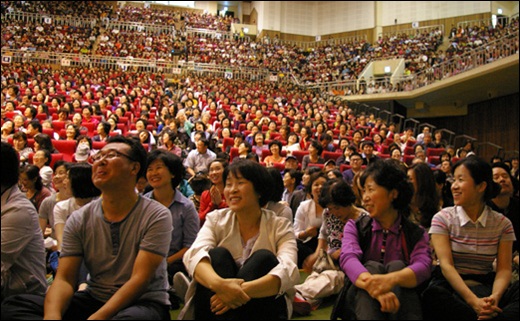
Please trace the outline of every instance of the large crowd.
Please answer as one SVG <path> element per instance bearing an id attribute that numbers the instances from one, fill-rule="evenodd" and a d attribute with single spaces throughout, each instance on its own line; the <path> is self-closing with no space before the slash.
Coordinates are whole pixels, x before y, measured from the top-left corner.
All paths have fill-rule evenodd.
<path id="1" fill-rule="evenodd" d="M 443 132 L 430 127 L 404 128 L 367 110 L 354 110 L 349 104 L 291 84 L 218 78 L 193 74 L 172 79 L 154 73 L 70 67 L 59 69 L 36 63 L 2 65 L 2 319 L 59 318 L 93 318 L 170 319 L 169 310 L 182 308 L 180 319 L 247 319 L 254 315 L 262 319 L 288 319 L 295 315 L 308 315 L 328 297 L 336 296 L 335 317 L 362 319 L 413 319 L 490 318 L 518 319 L 518 158 L 482 160 L 470 140 L 456 150 Z M 369 58 L 397 55 L 410 60 L 409 69 L 422 69 L 445 55 L 436 51 L 440 33 L 412 39 L 380 39 L 376 45 L 354 43 L 340 48 L 322 47 L 311 53 L 267 41 L 249 43 L 239 39 L 194 41 L 190 54 L 208 62 L 258 66 L 268 61 L 270 69 L 298 68 L 302 80 L 309 81 L 355 77 Z M 116 12 L 95 2 L 78 2 L 78 6 L 23 3 L 2 1 L 2 14 L 10 10 L 65 15 L 102 13 L 105 19 L 146 19 L 148 23 L 174 23 L 165 12 L 127 7 Z M 13 23 L 2 37 L 2 47 L 36 42 L 44 48 L 63 35 L 63 50 L 71 50 L 80 38 L 89 51 L 94 39 L 80 29 L 54 28 L 52 41 L 43 40 L 49 26 Z M 470 29 L 453 31 L 451 54 L 482 40 L 487 41 L 506 29 Z M 195 27 L 226 31 L 232 20 L 188 13 L 176 18 Z M 145 45 L 149 35 L 110 33 L 139 46 L 141 36 Z M 300 272 L 309 273 L 304 282 L 300 281 Z"/>

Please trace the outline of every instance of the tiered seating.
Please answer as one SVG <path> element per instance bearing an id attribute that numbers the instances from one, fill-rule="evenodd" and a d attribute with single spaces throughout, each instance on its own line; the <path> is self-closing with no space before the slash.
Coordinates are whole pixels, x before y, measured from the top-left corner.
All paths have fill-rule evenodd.
<path id="1" fill-rule="evenodd" d="M 49 165 L 52 169 L 56 161 L 65 159 L 64 158 L 64 154 L 60 153 L 53 153 L 55 154 L 51 154 L 51 161 Z M 28 163 L 33 164 L 33 159 L 34 153 L 30 153 L 28 156 Z"/>
<path id="2" fill-rule="evenodd" d="M 76 141 L 74 140 L 52 140 L 54 146 L 59 152 L 63 154 L 63 159 L 66 161 L 71 162 L 76 149 Z"/>

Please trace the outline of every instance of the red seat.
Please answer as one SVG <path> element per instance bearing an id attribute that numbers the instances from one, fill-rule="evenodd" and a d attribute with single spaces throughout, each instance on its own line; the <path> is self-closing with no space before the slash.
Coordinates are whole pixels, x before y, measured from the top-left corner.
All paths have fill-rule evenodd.
<path id="1" fill-rule="evenodd" d="M 330 159 L 334 160 L 335 162 L 341 155 L 342 157 L 342 152 L 335 152 L 327 151 L 323 151 L 322 154 L 322 156 L 325 160 L 326 161 Z"/>
<path id="2" fill-rule="evenodd" d="M 230 162 L 232 161 L 234 157 L 238 157 L 238 148 L 236 147 L 232 147 L 230 150 L 229 154 L 230 158 Z"/>
<path id="3" fill-rule="evenodd" d="M 272 166 L 276 168 L 281 172 L 285 170 L 285 165 L 282 163 L 272 163 Z"/>
<path id="4" fill-rule="evenodd" d="M 97 150 L 99 150 L 103 148 L 106 144 L 106 142 L 104 141 L 93 141 L 92 144 L 92 149 Z"/>
<path id="5" fill-rule="evenodd" d="M 74 140 L 52 140 L 54 146 L 59 152 L 63 154 L 63 158 L 65 161 L 72 162 L 74 153 L 75 153 L 76 147 L 76 141 Z"/>
<path id="6" fill-rule="evenodd" d="M 19 115 L 20 113 L 13 111 L 9 112 L 6 112 L 5 114 L 5 118 L 8 119 L 12 120 L 13 119 L 15 115 Z"/>
<path id="7" fill-rule="evenodd" d="M 428 157 L 427 158 L 429 163 L 435 165 L 441 164 L 440 163 L 440 156 L 430 156 Z"/>
<path id="8" fill-rule="evenodd" d="M 118 122 L 119 123 L 120 123 L 124 124 L 128 126 L 129 124 L 129 117 L 123 116 L 121 117 L 119 117 Z"/>
<path id="9" fill-rule="evenodd" d="M 309 151 L 307 150 L 304 151 L 300 150 L 294 150 L 296 151 L 292 151 L 292 155 L 296 157 L 297 158 L 299 163 L 303 163 L 302 162 L 304 156 L 309 154 Z"/>
<path id="10" fill-rule="evenodd" d="M 42 128 L 42 133 L 49 135 L 51 137 L 55 136 L 54 135 L 54 131 L 55 133 L 54 129 L 50 128 Z"/>
<path id="11" fill-rule="evenodd" d="M 82 123 L 82 126 L 86 127 L 88 131 L 88 135 L 91 136 L 96 132 L 96 127 L 97 127 L 95 123 L 89 122 L 85 122 L 87 123 Z"/>
<path id="12" fill-rule="evenodd" d="M 306 166 L 309 167 L 317 167 L 321 169 L 325 168 L 324 167 L 324 164 L 318 163 L 310 163 Z"/>
<path id="13" fill-rule="evenodd" d="M 127 125 L 122 123 L 117 123 L 116 125 L 117 129 L 121 130 L 122 135 L 125 135 L 127 131 Z"/>
<path id="14" fill-rule="evenodd" d="M 228 146 L 233 146 L 234 142 L 234 138 L 228 137 L 227 137 L 223 139 L 223 143 L 222 150 L 225 152 Z"/>
<path id="15" fill-rule="evenodd" d="M 266 157 L 272 155 L 271 151 L 268 149 L 263 149 L 262 152 L 261 160 L 264 160 L 265 158 Z"/>
<path id="16" fill-rule="evenodd" d="M 403 153 L 405 155 L 414 155 L 414 148 L 409 146 L 406 146 Z"/>
<path id="17" fill-rule="evenodd" d="M 40 123 L 47 119 L 48 119 L 49 116 L 47 114 L 43 113 L 39 113 L 35 115 L 37 116 L 36 117 L 40 122 Z"/>
<path id="18" fill-rule="evenodd" d="M 351 168 L 351 165 L 347 164 L 341 164 L 340 167 L 340 171 L 343 172 L 346 170 Z"/>
<path id="19" fill-rule="evenodd" d="M 415 157 L 415 155 L 411 154 L 413 155 L 405 155 L 407 154 L 403 155 L 403 160 L 406 164 L 410 166 L 411 165 L 413 160 Z"/>
<path id="20" fill-rule="evenodd" d="M 51 154 L 51 161 L 49 165 L 52 169 L 53 168 L 56 161 L 65 159 L 64 158 L 64 155 L 61 153 L 53 153 L 55 154 Z M 30 153 L 28 156 L 28 160 L 29 164 L 33 164 L 33 159 L 34 153 Z"/>
<path id="21" fill-rule="evenodd" d="M 66 129 L 61 129 L 58 134 L 59 134 L 59 137 L 63 139 L 67 138 L 66 137 Z"/>
<path id="22" fill-rule="evenodd" d="M 440 156 L 445 150 L 445 148 L 433 148 L 429 147 L 431 148 L 427 148 L 426 152 L 426 156 L 427 156 L 429 160 L 430 156 Z"/>
<path id="23" fill-rule="evenodd" d="M 60 130 L 65 128 L 66 123 L 63 121 L 53 120 L 52 123 L 53 128 L 55 132 L 59 132 Z"/>

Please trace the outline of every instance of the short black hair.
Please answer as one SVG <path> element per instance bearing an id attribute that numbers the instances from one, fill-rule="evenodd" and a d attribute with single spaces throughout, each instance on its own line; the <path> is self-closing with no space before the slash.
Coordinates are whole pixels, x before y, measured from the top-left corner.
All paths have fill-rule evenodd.
<path id="1" fill-rule="evenodd" d="M 211 181 L 206 174 L 202 173 L 198 173 L 189 180 L 189 184 L 193 190 L 196 196 L 197 195 L 201 195 L 203 191 L 208 190 L 210 189 L 211 185 Z"/>
<path id="2" fill-rule="evenodd" d="M 210 143 L 208 139 L 205 136 L 204 132 L 200 132 L 202 136 L 200 137 L 199 141 L 203 143 L 206 147 L 209 147 Z"/>
<path id="3" fill-rule="evenodd" d="M 323 151 L 323 147 L 320 142 L 315 139 L 312 139 L 310 142 L 310 146 L 313 146 L 316 150 L 317 148 L 317 154 L 320 155 L 321 155 Z"/>
<path id="4" fill-rule="evenodd" d="M 245 179 L 251 182 L 255 191 L 259 196 L 259 204 L 261 208 L 270 200 L 271 196 L 271 189 L 265 187 L 270 185 L 272 181 L 271 177 L 266 168 L 257 162 L 249 160 L 237 160 L 224 169 L 223 178 L 224 184 L 231 173 L 236 177 L 238 173 Z"/>
<path id="5" fill-rule="evenodd" d="M 269 200 L 273 202 L 277 202 L 281 201 L 284 190 L 284 186 L 282 177 L 279 170 L 275 167 L 268 167 L 267 170 L 271 177 L 272 179 L 272 183 L 268 187 L 272 190 L 270 199 Z"/>
<path id="6" fill-rule="evenodd" d="M 354 204 L 356 200 L 356 197 L 353 191 L 351 186 L 344 180 L 341 178 L 326 181 L 322 188 L 320 196 L 318 202 L 323 208 L 325 208 L 331 205 L 335 205 L 343 207 L 347 207 Z"/>
<path id="7" fill-rule="evenodd" d="M 73 163 L 66 161 L 62 159 L 61 159 L 54 162 L 53 167 L 53 172 L 57 172 L 56 171 L 60 166 L 64 166 L 67 171 L 71 168 L 70 167 Z"/>
<path id="8" fill-rule="evenodd" d="M 26 174 L 28 179 L 31 180 L 35 180 L 35 189 L 40 192 L 43 188 L 43 184 L 42 179 L 39 173 L 40 169 L 38 166 L 32 164 L 28 164 L 20 168 L 20 174 L 25 173 Z"/>
<path id="9" fill-rule="evenodd" d="M 43 133 L 36 135 L 34 138 L 35 142 L 37 142 L 40 146 L 41 149 L 45 149 L 50 151 L 51 153 L 54 151 L 54 147 L 52 141 L 52 139 L 48 134 Z"/>
<path id="10" fill-rule="evenodd" d="M 28 125 L 30 125 L 40 133 L 44 132 L 43 131 L 43 127 L 39 120 L 38 119 L 34 119 L 30 121 Z"/>
<path id="11" fill-rule="evenodd" d="M 93 183 L 92 178 L 92 165 L 88 163 L 82 162 L 78 163 L 73 163 L 70 167 L 68 173 L 70 183 L 71 187 L 72 195 L 77 198 L 90 198 L 98 196 L 102 193 Z"/>
<path id="12" fill-rule="evenodd" d="M 1 181 L 2 187 L 11 187 L 18 183 L 19 179 L 19 175 L 20 163 L 18 154 L 12 145 L 6 142 L 2 141 L 1 144 L 1 152 L 2 157 L 0 157 L 1 161 L 0 162 L 2 170 Z"/>
<path id="13" fill-rule="evenodd" d="M 409 203 L 410 205 L 414 192 L 414 187 L 407 177 L 407 173 L 392 159 L 383 159 L 383 160 L 371 163 L 364 171 L 360 179 L 360 185 L 364 188 L 367 177 L 372 177 L 376 184 L 390 191 L 394 189 L 398 191 L 398 196 L 392 203 L 393 207 L 406 217 L 408 217 L 410 212 Z"/>
<path id="14" fill-rule="evenodd" d="M 104 132 L 108 135 L 110 131 L 111 126 L 109 122 L 105 121 L 102 121 L 98 124 L 101 124 L 103 127 Z"/>
<path id="15" fill-rule="evenodd" d="M 40 149 L 42 150 L 38 150 L 41 151 L 43 153 L 45 158 L 46 158 L 45 165 L 48 166 L 49 166 L 52 160 L 52 156 L 51 152 L 47 149 Z"/>
<path id="16" fill-rule="evenodd" d="M 162 160 L 164 164 L 168 169 L 173 176 L 171 179 L 171 185 L 173 189 L 177 188 L 182 181 L 185 175 L 186 171 L 184 166 L 180 157 L 168 151 L 160 149 L 152 150 L 148 155 L 147 160 L 147 170 L 151 163 L 152 163 L 156 160 Z"/>
<path id="17" fill-rule="evenodd" d="M 461 159 L 454 164 L 452 168 L 452 173 L 454 174 L 456 169 L 462 165 L 469 171 L 471 176 L 474 181 L 475 185 L 477 185 L 483 182 L 486 182 L 486 189 L 483 197 L 485 202 L 486 202 L 496 197 L 499 193 L 501 188 L 499 184 L 495 183 L 492 176 L 492 168 L 490 164 L 481 158 L 477 156 L 469 156 Z"/>
<path id="18" fill-rule="evenodd" d="M 268 147 L 270 151 L 271 147 L 271 146 L 276 145 L 279 147 L 280 153 L 282 152 L 282 144 L 279 140 L 275 139 L 270 142 L 269 141 Z"/>
<path id="19" fill-rule="evenodd" d="M 249 160 L 253 160 L 257 162 L 261 161 L 260 160 L 258 154 L 257 154 L 254 152 L 250 152 L 246 155 L 246 159 Z"/>
<path id="20" fill-rule="evenodd" d="M 305 187 L 305 192 L 311 194 L 312 190 L 312 185 L 314 182 L 315 181 L 320 178 L 324 178 L 327 182 L 329 179 L 325 173 L 318 167 L 312 167 L 310 168 L 315 168 L 319 169 L 317 171 L 313 171 L 311 175 L 310 173 L 310 178 L 308 183 Z M 316 202 L 319 200 L 315 200 Z"/>
<path id="21" fill-rule="evenodd" d="M 295 179 L 295 187 L 297 187 L 300 185 L 303 173 L 299 170 L 295 169 L 289 169 L 291 170 L 287 170 L 284 172 L 284 176 L 287 173 L 289 173 L 290 177 Z"/>
<path id="22" fill-rule="evenodd" d="M 147 152 L 144 147 L 139 140 L 131 137 L 127 137 L 120 135 L 110 137 L 107 141 L 107 144 L 112 143 L 122 143 L 127 144 L 131 148 L 129 157 L 135 161 L 139 163 L 140 167 L 139 171 L 136 176 L 136 183 L 138 178 L 145 175 L 146 170 L 147 166 Z"/>

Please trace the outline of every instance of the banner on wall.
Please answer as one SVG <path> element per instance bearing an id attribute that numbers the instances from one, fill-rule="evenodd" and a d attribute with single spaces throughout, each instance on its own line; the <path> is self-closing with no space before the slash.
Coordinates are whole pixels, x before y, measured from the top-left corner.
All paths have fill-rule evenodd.
<path id="1" fill-rule="evenodd" d="M 12 60 L 12 57 L 7 55 L 2 55 L 1 60 L 2 64 L 10 64 Z"/>
<path id="2" fill-rule="evenodd" d="M 226 71 L 224 75 L 225 79 L 232 79 L 233 77 L 233 72 L 232 72 L 228 70 L 229 71 Z"/>

